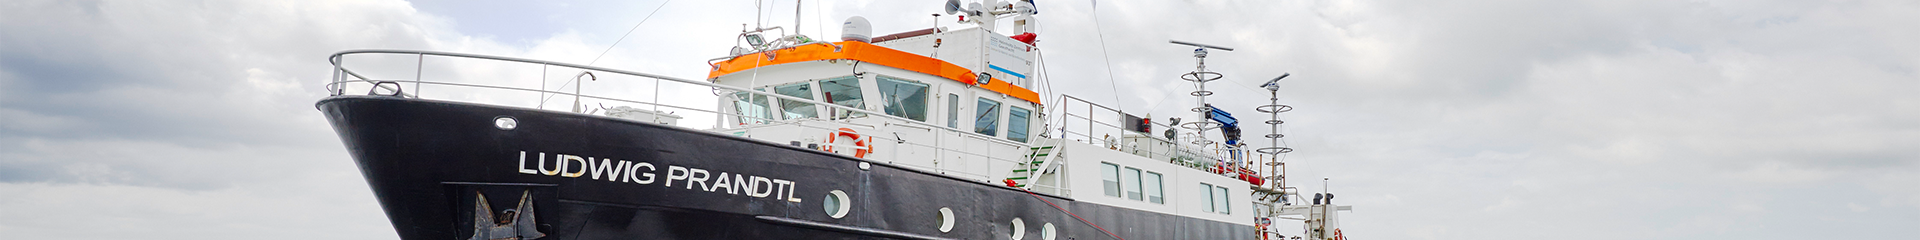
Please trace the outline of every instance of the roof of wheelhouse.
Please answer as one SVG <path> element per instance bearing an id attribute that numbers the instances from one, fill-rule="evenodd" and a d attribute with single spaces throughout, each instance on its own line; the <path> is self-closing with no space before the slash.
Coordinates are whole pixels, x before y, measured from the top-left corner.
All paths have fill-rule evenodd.
<path id="1" fill-rule="evenodd" d="M 832 43 L 812 43 L 788 48 L 741 55 L 725 60 L 711 63 L 712 67 L 708 77 L 710 81 L 719 77 L 760 67 L 803 62 L 831 60 L 850 60 L 890 67 L 937 76 L 965 84 L 972 85 L 1037 104 L 1042 104 L 1038 93 L 995 77 L 985 84 L 975 83 L 975 73 L 971 70 L 943 60 L 902 51 L 858 41 L 844 41 Z"/>

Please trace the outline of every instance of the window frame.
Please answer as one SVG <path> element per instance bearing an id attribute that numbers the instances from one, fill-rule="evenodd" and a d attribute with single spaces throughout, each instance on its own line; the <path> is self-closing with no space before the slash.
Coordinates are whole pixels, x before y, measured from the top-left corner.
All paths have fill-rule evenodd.
<path id="1" fill-rule="evenodd" d="M 1224 186 L 1216 186 L 1218 191 L 1218 195 L 1215 200 L 1218 204 L 1217 208 L 1219 209 L 1216 213 L 1225 214 L 1232 214 L 1231 206 L 1232 206 L 1231 194 L 1229 194 L 1229 189 Z"/>
<path id="2" fill-rule="evenodd" d="M 1001 108 L 1006 104 L 996 100 L 988 99 L 984 97 L 978 97 L 976 103 L 974 126 L 973 132 L 988 136 L 996 137 L 1000 136 L 1001 129 L 1000 129 L 1002 114 Z M 984 126 L 982 124 L 982 120 L 990 120 Z M 990 105 L 982 105 L 986 103 L 993 103 Z"/>
<path id="3" fill-rule="evenodd" d="M 932 96 L 932 85 L 927 83 L 914 80 L 883 75 L 875 76 L 875 90 L 879 95 L 880 104 L 882 108 L 881 112 L 898 117 L 923 122 L 928 122 L 932 101 L 928 101 Z M 893 94 L 889 94 L 890 90 L 885 84 L 903 85 L 916 86 L 920 88 L 920 104 L 918 104 L 919 112 L 920 113 L 917 117 L 912 115 L 911 107 L 916 107 L 905 104 L 901 106 L 896 106 L 894 97 L 898 97 L 898 93 Z M 907 97 L 902 98 L 901 102 L 905 102 L 905 99 L 910 99 L 911 95 Z M 893 112 L 898 107 L 900 113 L 897 115 Z"/>
<path id="4" fill-rule="evenodd" d="M 1030 142 L 1030 127 L 1033 116 L 1033 111 L 1017 106 L 1008 106 L 1007 108 L 1006 139 L 1024 143 Z M 1019 124 L 1014 123 L 1014 112 L 1025 112 L 1018 117 L 1021 119 Z M 1017 128 L 1018 132 L 1017 139 L 1015 132 Z"/>
<path id="5" fill-rule="evenodd" d="M 1121 167 L 1117 164 L 1106 162 L 1101 162 L 1102 170 L 1103 195 L 1114 197 L 1124 197 L 1124 189 L 1120 171 Z M 1111 186 L 1106 185 L 1111 182 Z"/>
<path id="6" fill-rule="evenodd" d="M 777 105 L 779 115 L 781 120 L 787 120 L 813 118 L 819 118 L 822 106 L 818 106 L 812 103 L 803 102 L 781 98 L 776 101 L 774 101 Z M 773 85 L 766 87 L 773 89 L 773 93 L 790 97 L 800 98 L 808 100 L 818 100 L 818 87 L 813 85 L 814 81 L 808 81 L 787 83 Z M 807 87 L 805 96 L 799 96 L 782 92 L 783 87 L 795 86 L 796 85 L 803 85 Z M 790 111 L 802 105 L 813 109 L 805 114 L 798 114 Z M 793 108 L 787 107 L 790 104 L 797 106 Z"/>
<path id="7" fill-rule="evenodd" d="M 1205 197 L 1203 201 L 1203 207 L 1201 211 L 1211 213 L 1217 212 L 1215 210 L 1215 203 L 1216 201 L 1213 193 L 1214 185 L 1203 182 L 1199 184 L 1203 187 L 1199 188 L 1205 193 L 1200 195 Z"/>
<path id="8" fill-rule="evenodd" d="M 867 105 L 867 100 L 864 87 L 864 78 L 858 75 L 848 75 L 815 80 L 811 82 L 816 82 L 815 93 L 821 101 L 847 108 L 866 110 Z M 843 96 L 847 93 L 852 93 L 853 97 L 847 100 L 834 100 L 826 87 L 831 82 L 839 82 L 841 81 L 852 81 L 851 88 L 852 91 L 835 91 L 838 92 L 843 92 Z M 865 117 L 867 113 L 841 109 L 828 106 L 822 106 L 827 113 L 830 119 L 843 119 Z M 849 100 L 855 102 L 850 104 L 841 102 Z"/>
<path id="9" fill-rule="evenodd" d="M 737 91 L 730 95 L 734 99 L 730 102 L 733 108 L 735 115 L 736 125 L 757 125 L 769 123 L 779 118 L 772 113 L 778 107 L 770 101 L 770 96 L 752 91 Z M 754 90 L 766 92 L 766 87 L 761 87 Z"/>
<path id="10" fill-rule="evenodd" d="M 1138 201 L 1143 201 L 1145 200 L 1142 180 L 1143 170 L 1133 167 L 1125 167 L 1121 172 L 1121 181 L 1123 185 L 1122 189 L 1125 194 L 1127 199 Z"/>
<path id="11" fill-rule="evenodd" d="M 948 121 L 947 125 L 949 128 L 958 129 L 959 121 L 959 117 L 962 113 L 959 102 L 962 99 L 958 93 L 948 93 L 948 100 L 949 104 L 947 113 Z"/>
<path id="12" fill-rule="evenodd" d="M 1152 188 L 1143 189 L 1143 194 L 1147 200 L 1147 202 L 1158 204 L 1165 204 L 1164 183 L 1164 175 L 1160 173 L 1151 171 L 1145 171 L 1142 178 L 1143 187 L 1149 186 Z M 1152 181 L 1147 181 L 1146 178 L 1151 175 Z"/>

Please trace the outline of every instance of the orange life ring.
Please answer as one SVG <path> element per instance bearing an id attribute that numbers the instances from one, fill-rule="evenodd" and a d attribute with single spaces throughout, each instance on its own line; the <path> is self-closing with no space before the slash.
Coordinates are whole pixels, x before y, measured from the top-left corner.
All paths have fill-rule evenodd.
<path id="1" fill-rule="evenodd" d="M 867 139 L 863 137 L 854 130 L 847 128 L 840 128 L 834 133 L 830 133 L 828 139 L 828 144 L 823 147 L 823 150 L 833 152 L 833 143 L 837 142 L 837 139 L 843 136 L 851 138 L 855 140 L 854 145 L 861 148 L 856 148 L 854 156 L 857 158 L 865 158 L 863 157 L 874 150 L 867 142 Z"/>

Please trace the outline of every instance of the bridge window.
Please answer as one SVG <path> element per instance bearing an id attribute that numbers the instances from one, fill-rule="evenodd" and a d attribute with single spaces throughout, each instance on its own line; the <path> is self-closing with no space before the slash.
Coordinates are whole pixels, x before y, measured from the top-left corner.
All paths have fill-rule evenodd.
<path id="1" fill-rule="evenodd" d="M 1152 203 L 1160 204 L 1164 204 L 1162 186 L 1162 174 L 1149 171 L 1144 174 L 1142 181 L 1145 189 L 1145 194 L 1148 201 Z"/>
<path id="2" fill-rule="evenodd" d="M 1120 191 L 1121 189 L 1119 176 L 1120 176 L 1119 166 L 1111 163 L 1102 163 L 1102 177 L 1105 195 L 1115 197 L 1120 197 Z"/>
<path id="3" fill-rule="evenodd" d="M 1030 111 L 1029 110 L 1017 107 L 1010 107 L 1008 122 L 1008 139 L 1020 142 L 1028 142 L 1028 135 L 1030 115 Z"/>
<path id="4" fill-rule="evenodd" d="M 927 91 L 929 85 L 879 75 L 877 83 L 884 105 L 885 114 L 911 119 L 917 121 L 926 121 Z"/>
<path id="5" fill-rule="evenodd" d="M 749 92 L 737 92 L 733 95 L 735 111 L 739 116 L 737 122 L 742 125 L 749 124 L 763 124 L 772 119 L 771 108 L 766 95 L 753 94 Z M 764 91 L 766 89 L 763 88 L 758 90 Z"/>
<path id="6" fill-rule="evenodd" d="M 814 118 L 818 116 L 817 111 L 813 104 L 797 101 L 785 99 L 779 99 L 779 104 L 782 109 L 784 119 Z M 812 92 L 812 88 L 809 82 L 800 82 L 774 87 L 774 93 L 798 98 L 811 100 L 815 99 Z"/>
<path id="7" fill-rule="evenodd" d="M 820 81 L 821 89 L 823 95 L 827 102 L 842 106 L 860 109 L 865 109 L 864 101 L 860 87 L 859 78 L 856 76 L 844 76 Z M 843 118 L 864 117 L 865 113 L 858 112 L 850 110 L 837 108 L 833 108 L 830 112 L 829 116 L 838 119 Z"/>
<path id="8" fill-rule="evenodd" d="M 1001 103 L 983 98 L 979 98 L 977 106 L 975 126 L 974 131 L 977 133 L 992 136 L 997 136 L 998 128 L 998 121 L 1000 113 L 999 108 Z"/>

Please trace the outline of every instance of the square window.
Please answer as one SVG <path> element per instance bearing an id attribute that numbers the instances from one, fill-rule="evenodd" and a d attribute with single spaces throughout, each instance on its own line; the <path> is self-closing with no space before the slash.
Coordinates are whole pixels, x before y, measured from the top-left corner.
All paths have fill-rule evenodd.
<path id="1" fill-rule="evenodd" d="M 1162 188 L 1162 176 L 1161 174 L 1150 171 L 1143 175 L 1142 184 L 1147 200 L 1152 203 L 1160 204 L 1164 204 L 1164 200 Z"/>
<path id="2" fill-rule="evenodd" d="M 813 118 L 817 117 L 817 108 L 811 103 L 809 103 L 786 99 L 780 99 L 778 102 L 782 110 L 783 118 L 788 119 Z M 813 95 L 812 87 L 809 82 L 798 82 L 774 87 L 774 93 L 797 98 L 811 100 L 815 99 Z"/>
<path id="3" fill-rule="evenodd" d="M 865 109 L 864 99 L 860 87 L 860 79 L 856 76 L 845 76 L 820 81 L 820 88 L 825 102 L 856 109 Z M 830 116 L 836 119 L 840 119 L 858 117 L 864 117 L 865 113 L 850 110 L 842 108 L 831 108 Z"/>
<path id="4" fill-rule="evenodd" d="M 1119 197 L 1121 189 L 1119 175 L 1120 166 L 1110 163 L 1102 163 L 1102 174 L 1104 194 L 1108 196 Z"/>
<path id="5" fill-rule="evenodd" d="M 877 84 L 883 103 L 883 110 L 886 114 L 919 121 L 926 121 L 927 97 L 927 90 L 930 85 L 879 75 Z"/>
<path id="6" fill-rule="evenodd" d="M 1218 196 L 1214 198 L 1218 207 L 1218 212 L 1224 214 L 1230 214 L 1231 212 L 1230 196 L 1226 187 L 1218 187 L 1216 192 Z"/>
<path id="7" fill-rule="evenodd" d="M 1200 200 L 1200 211 L 1208 211 L 1208 213 L 1213 213 L 1213 184 L 1206 184 L 1206 182 L 1200 182 L 1200 196 L 1202 196 L 1202 200 Z"/>
<path id="8" fill-rule="evenodd" d="M 1123 183 L 1127 185 L 1125 187 L 1128 200 L 1129 199 L 1138 201 L 1143 200 L 1143 196 L 1141 180 L 1141 170 L 1136 168 L 1128 167 L 1123 172 Z"/>
<path id="9" fill-rule="evenodd" d="M 1028 132 L 1030 116 L 1030 111 L 1019 107 L 1010 107 L 1007 130 L 1007 135 L 1008 139 L 1020 142 L 1028 142 Z"/>
<path id="10" fill-rule="evenodd" d="M 1000 113 L 1000 102 L 995 101 L 984 98 L 979 98 L 977 104 L 975 125 L 974 132 L 990 136 L 997 136 L 998 130 L 998 121 Z"/>
<path id="11" fill-rule="evenodd" d="M 1205 196 L 1202 200 L 1203 204 L 1201 205 L 1203 206 L 1202 210 L 1205 212 L 1215 212 L 1215 204 L 1214 187 L 1210 184 L 1204 183 L 1200 183 L 1201 187 L 1202 194 L 1198 196 Z"/>
<path id="12" fill-rule="evenodd" d="M 768 96 L 743 91 L 734 93 L 731 98 L 733 103 L 735 113 L 738 114 L 736 121 L 739 125 L 756 124 L 763 124 L 772 120 L 771 107 L 768 100 Z M 761 91 L 766 90 L 762 87 Z"/>

